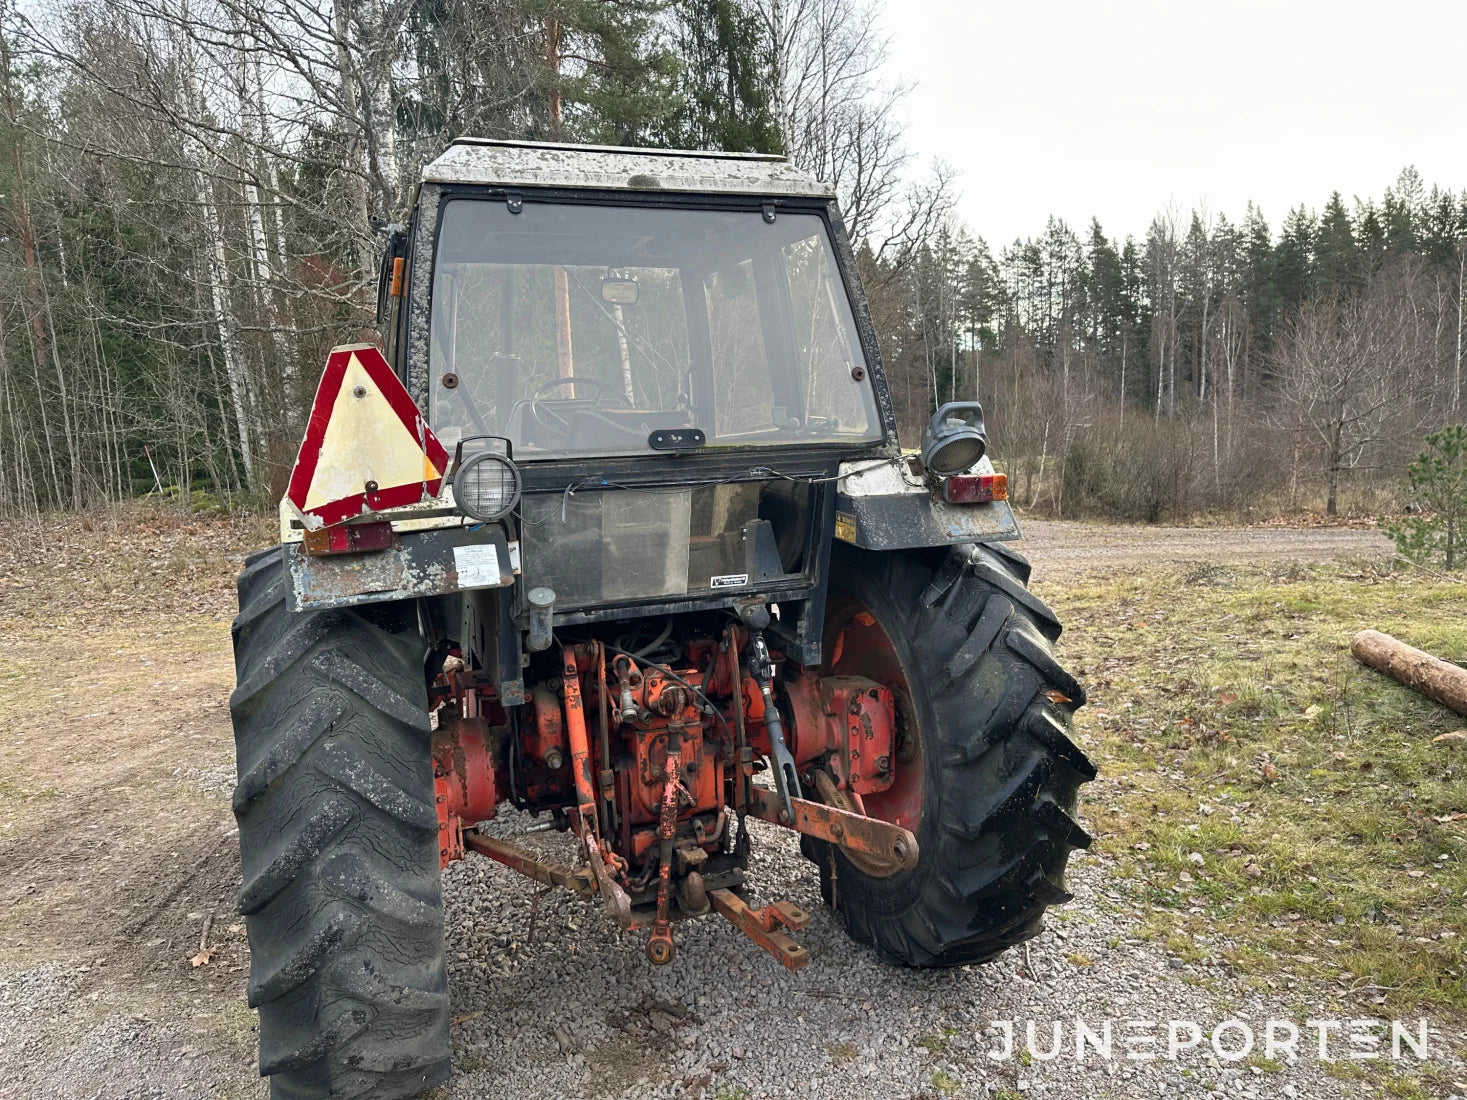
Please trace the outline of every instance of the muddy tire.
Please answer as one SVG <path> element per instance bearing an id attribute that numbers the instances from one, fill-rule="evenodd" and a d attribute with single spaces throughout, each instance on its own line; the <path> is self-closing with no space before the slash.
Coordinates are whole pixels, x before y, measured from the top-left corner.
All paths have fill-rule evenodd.
<path id="1" fill-rule="evenodd" d="M 1062 629 L 1054 614 L 1025 587 L 1029 563 L 1014 551 L 984 547 L 874 554 L 836 544 L 832 564 L 825 648 L 828 669 L 891 682 L 892 656 L 900 665 L 898 783 L 904 758 L 909 770 L 908 785 L 866 800 L 867 812 L 911 827 L 919 839 L 920 858 L 916 868 L 882 876 L 858 866 L 837 848 L 807 839 L 803 848 L 821 868 L 822 891 L 856 941 L 869 944 L 888 960 L 918 968 L 985 962 L 1038 933 L 1045 908 L 1071 899 L 1063 881 L 1070 852 L 1092 841 L 1076 820 L 1076 792 L 1097 770 L 1070 736 L 1071 715 L 1085 701 L 1082 687 L 1055 661 L 1050 648 Z M 889 643 L 886 663 L 862 651 L 882 648 L 863 613 L 868 613 Z M 837 657 L 837 641 L 849 643 Z"/>
<path id="2" fill-rule="evenodd" d="M 415 631 L 386 629 L 392 610 L 376 616 L 354 611 L 289 612 L 280 548 L 250 557 L 238 581 L 239 614 L 232 626 L 238 685 L 231 698 L 238 773 L 233 805 L 239 827 L 243 876 L 240 904 L 252 952 L 248 1002 L 260 1012 L 260 1073 L 270 1076 L 275 1100 L 340 1096 L 376 1100 L 412 1096 L 448 1077 L 450 1064 L 449 1023 L 439 859 L 424 666 L 426 646 Z"/>

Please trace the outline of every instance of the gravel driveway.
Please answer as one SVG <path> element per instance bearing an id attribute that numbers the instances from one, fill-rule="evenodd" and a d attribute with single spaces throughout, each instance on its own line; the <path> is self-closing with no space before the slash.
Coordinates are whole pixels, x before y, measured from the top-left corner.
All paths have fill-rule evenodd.
<path id="1" fill-rule="evenodd" d="M 820 901 L 815 869 L 799 857 L 794 836 L 757 824 L 752 882 L 760 902 L 787 898 L 813 914 L 800 938 L 812 955 L 806 970 L 790 975 L 719 918 L 688 922 L 675 929 L 680 954 L 671 966 L 649 966 L 640 936 L 618 934 L 597 908 L 555 892 L 535 903 L 535 884 L 476 856 L 450 867 L 445 878 L 457 1072 L 440 1098 L 687 1097 L 702 1100 L 807 1097 L 847 1100 L 1037 1095 L 1061 1098 L 1211 1095 L 1326 1098 L 1376 1095 L 1334 1044 L 1342 1063 L 1321 1063 L 1306 1030 L 1295 1062 L 1261 1060 L 1265 1021 L 1351 1016 L 1324 991 L 1266 985 L 1219 963 L 1227 944 L 1198 943 L 1202 961 L 1183 961 L 1141 928 L 1157 917 L 1135 884 L 1114 882 L 1104 835 L 1070 864 L 1074 902 L 1053 911 L 1045 934 L 988 966 L 939 972 L 893 970 L 850 941 Z M 77 792 L 25 794 L 0 836 L 0 877 L 11 891 L 0 897 L 0 1097 L 56 1100 L 196 1096 L 262 1099 L 267 1092 L 254 1071 L 254 1016 L 243 1007 L 247 952 L 232 908 L 239 875 L 228 802 L 229 727 L 221 704 L 231 679 L 225 608 L 207 609 L 211 633 L 164 667 L 164 642 L 178 620 L 136 626 L 158 664 L 152 682 L 106 718 L 115 741 L 127 729 L 136 773 L 79 775 Z M 1386 548 L 1378 534 L 1360 531 L 1107 528 L 1029 521 L 1024 546 L 1048 582 L 1096 569 L 1131 569 L 1188 560 L 1238 561 L 1372 555 Z M 1127 1059 L 1126 1021 L 1159 1021 L 1151 1030 L 1164 1054 L 1169 1020 L 1193 1021 L 1205 1032 L 1231 1017 L 1255 1028 L 1259 1050 L 1241 1062 L 1220 1060 L 1206 1041 L 1175 1059 Z M 0 737 L 12 776 L 62 732 L 85 739 L 93 728 L 85 724 L 14 727 Z M 1467 1082 L 1461 1036 L 1432 1033 L 1429 1051 L 1441 1082 Z M 1109 1021 L 1116 1042 L 1110 1058 L 1074 1058 L 1077 1016 L 1099 1032 Z M 1006 1021 L 1023 1049 L 1029 1020 L 1037 1027 L 1036 1052 L 996 1057 Z M 98 791 L 114 810 L 88 847 L 74 842 L 78 822 L 98 824 Z M 1400 1095 L 1442 1100 L 1467 1088 L 1450 1084 Z M 566 853 L 567 837 L 536 833 L 524 842 Z M 1108 804 L 1105 775 L 1083 791 L 1091 806 Z M 528 822 L 511 812 L 490 826 L 513 836 Z M 1056 1021 L 1063 1028 L 1061 1056 L 1046 1060 Z M 197 676 L 208 690 L 175 692 L 183 675 Z M 148 816 L 137 811 L 149 783 L 158 791 Z M 31 835 L 57 838 L 55 850 L 39 849 Z M 158 704 L 171 697 L 178 713 L 161 718 Z M 190 965 L 203 939 L 213 958 Z M 90 766 L 79 739 L 76 769 Z"/>
<path id="2" fill-rule="evenodd" d="M 1367 1095 L 1358 1084 L 1331 1076 L 1317 1057 L 1304 1016 L 1339 1018 L 1339 1008 L 1301 1000 L 1298 994 L 1263 996 L 1213 960 L 1223 943 L 1199 945 L 1208 955 L 1200 964 L 1185 963 L 1136 931 L 1143 911 L 1108 885 L 1105 853 L 1076 853 L 1069 881 L 1076 900 L 1052 913 L 1046 933 L 991 965 L 938 972 L 895 970 L 849 940 L 819 898 L 816 877 L 790 835 L 757 823 L 753 880 L 765 901 L 785 896 L 814 915 L 800 938 L 812 954 L 808 968 L 792 976 L 719 919 L 678 926 L 679 956 L 664 969 L 647 965 L 638 935 L 619 935 L 600 913 L 564 895 L 547 894 L 538 906 L 533 944 L 528 937 L 534 886 L 488 861 L 470 860 L 448 872 L 450 949 L 459 1071 L 447 1090 L 450 1097 L 691 1097 L 749 1100 L 759 1097 L 865 1098 L 1021 1095 L 1079 1098 L 1203 1096 L 1332 1098 Z M 1130 1060 L 1121 1044 L 1126 1020 L 1159 1021 L 1158 1048 L 1165 1053 L 1168 1021 L 1194 1021 L 1205 1035 L 1229 1017 L 1253 1027 L 1260 1055 L 1268 1019 L 1295 1020 L 1303 1033 L 1296 1062 L 1265 1071 L 1258 1058 L 1224 1062 L 1204 1042 L 1176 1059 Z M 1027 1047 L 1027 1024 L 1033 1020 L 1040 1056 L 1054 1048 L 1054 1023 L 1061 1023 L 1060 1057 L 1002 1056 L 997 1020 L 1012 1023 L 1017 1048 Z M 1099 1033 L 1109 1020 L 1115 1043 L 1108 1061 L 1089 1048 L 1084 1064 L 1074 1060 L 1077 1016 Z M 1223 1034 L 1225 1052 L 1237 1050 L 1241 1032 Z M 522 825 L 502 818 L 493 831 L 509 833 Z M 1433 1058 L 1449 1044 L 1433 1031 Z"/>

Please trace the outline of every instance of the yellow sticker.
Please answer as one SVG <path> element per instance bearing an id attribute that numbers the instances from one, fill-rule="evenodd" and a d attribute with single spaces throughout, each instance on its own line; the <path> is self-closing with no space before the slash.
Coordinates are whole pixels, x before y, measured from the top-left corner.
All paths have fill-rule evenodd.
<path id="1" fill-rule="evenodd" d="M 835 537 L 839 539 L 853 544 L 856 543 L 856 521 L 853 515 L 845 512 L 837 511 L 835 515 Z"/>

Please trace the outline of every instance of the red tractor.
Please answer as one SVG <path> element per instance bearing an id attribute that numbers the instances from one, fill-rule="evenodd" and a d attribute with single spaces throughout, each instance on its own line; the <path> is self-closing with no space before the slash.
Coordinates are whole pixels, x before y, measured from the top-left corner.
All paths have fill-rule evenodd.
<path id="1" fill-rule="evenodd" d="M 1062 877 L 1070 851 L 1091 841 L 1076 819 L 1076 791 L 1096 770 L 1069 732 L 1084 691 L 1051 655 L 1061 624 L 1027 588 L 1028 563 L 1004 545 L 1019 534 L 975 403 L 947 404 L 933 416 L 918 453 L 903 452 L 850 246 L 829 189 L 775 157 L 460 141 L 427 168 L 408 225 L 389 228 L 379 299 L 382 342 L 332 352 L 281 512 L 281 545 L 251 557 L 239 581 L 234 697 L 244 912 L 252 953 L 249 1002 L 259 1010 L 261 1065 L 276 1097 L 407 1097 L 447 1078 L 451 1051 L 440 868 L 459 858 L 487 858 L 600 903 L 620 928 L 641 931 L 651 964 L 675 961 L 678 921 L 717 911 L 792 970 L 809 958 L 794 936 L 809 916 L 786 902 L 753 908 L 742 899 L 754 818 L 798 832 L 829 904 L 853 937 L 897 965 L 932 967 L 982 962 L 1037 933 L 1045 907 L 1068 899 Z M 575 836 L 578 858 L 565 866 L 477 829 L 505 801 Z"/>

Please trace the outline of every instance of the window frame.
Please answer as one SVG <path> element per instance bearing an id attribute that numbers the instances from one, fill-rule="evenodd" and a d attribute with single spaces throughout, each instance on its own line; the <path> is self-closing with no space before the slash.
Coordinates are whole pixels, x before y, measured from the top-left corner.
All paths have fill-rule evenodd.
<path id="1" fill-rule="evenodd" d="M 436 256 L 446 208 L 453 201 L 467 200 L 597 206 L 749 212 L 768 218 L 783 212 L 817 216 L 849 306 L 859 348 L 875 415 L 873 439 L 720 444 L 717 451 L 751 456 L 809 452 L 826 456 L 835 451 L 860 455 L 894 453 L 898 450 L 894 413 L 867 304 L 854 271 L 855 258 L 833 202 L 825 199 L 617 191 L 490 187 L 459 185 L 424 185 L 414 220 L 412 276 L 428 284 L 426 288 L 414 285 L 406 336 L 406 372 L 409 388 L 425 415 L 431 417 L 430 330 L 435 306 Z M 706 369 L 706 382 L 712 379 L 712 356 L 703 290 L 704 272 L 689 268 L 684 269 L 684 299 L 688 314 L 689 348 L 695 379 Z M 614 456 L 588 452 L 535 460 L 534 468 L 583 468 L 588 464 L 624 463 L 662 465 L 656 451 Z M 759 310 L 767 335 L 794 363 L 798 346 L 786 300 L 774 311 Z M 774 279 L 788 279 L 776 248 L 762 265 L 754 255 L 756 283 L 761 282 L 758 269 L 766 266 L 762 292 L 778 296 Z M 431 232 L 415 232 L 425 211 L 431 211 Z M 680 456 L 685 464 L 696 466 L 702 452 Z M 771 368 L 771 384 L 777 386 L 782 372 Z M 797 393 L 793 405 L 803 413 L 803 394 Z M 566 484 L 564 470 L 552 479 Z"/>

